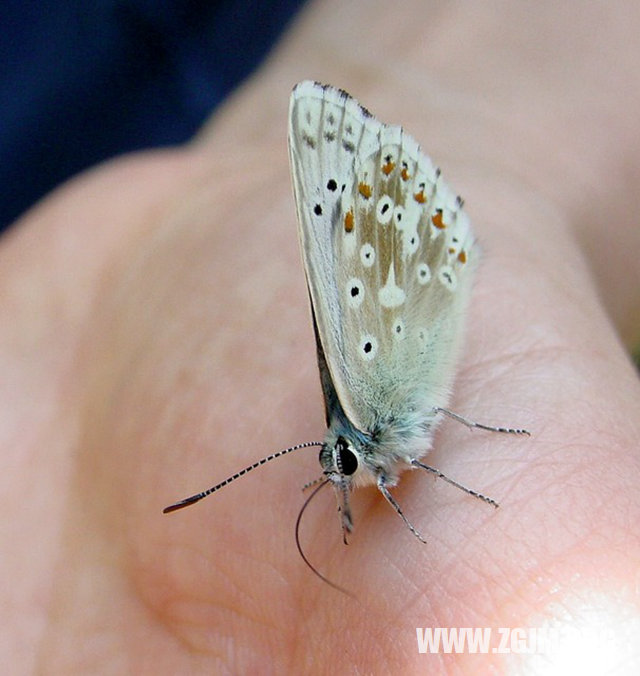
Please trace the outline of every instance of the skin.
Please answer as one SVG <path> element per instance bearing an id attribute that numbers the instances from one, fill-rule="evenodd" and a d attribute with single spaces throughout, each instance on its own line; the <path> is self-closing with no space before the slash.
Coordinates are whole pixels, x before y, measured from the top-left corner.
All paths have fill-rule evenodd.
<path id="1" fill-rule="evenodd" d="M 640 341 L 640 230 L 637 226 L 640 137 L 638 133 L 640 11 L 636 3 L 429 3 L 388 3 L 335 1 L 307 6 L 267 63 L 226 103 L 188 147 L 139 154 L 105 164 L 69 182 L 26 214 L 0 241 L 0 403 L 3 613 L 2 654 L 14 673 L 281 673 L 285 672 L 438 673 L 521 673 L 540 664 L 538 655 L 418 654 L 415 627 L 551 627 L 584 630 L 585 642 L 567 643 L 543 664 L 590 669 L 637 666 L 640 654 L 629 633 L 638 623 L 640 385 L 627 351 Z M 352 496 L 355 526 L 349 547 L 343 546 L 332 495 L 323 491 L 306 512 L 301 534 L 307 555 L 323 573 L 355 595 L 355 600 L 325 585 L 304 566 L 295 549 L 293 526 L 303 498 L 298 488 L 319 475 L 316 450 L 302 450 L 260 469 L 202 503 L 168 516 L 162 507 L 217 482 L 269 452 L 324 435 L 324 418 L 307 297 L 296 237 L 286 149 L 286 114 L 290 87 L 308 76 L 346 88 L 382 120 L 403 124 L 443 169 L 445 177 L 463 196 L 484 252 L 469 311 L 467 336 L 450 408 L 481 422 L 529 428 L 530 439 L 491 434 L 446 421 L 438 430 L 428 463 L 500 502 L 498 511 L 418 471 L 405 475 L 393 494 L 428 542 L 418 543 L 373 487 Z"/>

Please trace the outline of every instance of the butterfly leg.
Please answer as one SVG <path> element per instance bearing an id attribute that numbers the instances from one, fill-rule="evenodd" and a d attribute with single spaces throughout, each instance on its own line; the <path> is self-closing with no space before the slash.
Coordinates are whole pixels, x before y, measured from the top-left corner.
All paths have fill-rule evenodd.
<path id="1" fill-rule="evenodd" d="M 327 477 L 323 474 L 323 475 L 319 477 L 316 479 L 310 481 L 303 485 L 301 489 L 303 492 L 309 489 L 309 488 L 317 486 L 319 484 L 327 481 Z"/>
<path id="2" fill-rule="evenodd" d="M 349 490 L 346 482 L 343 481 L 339 483 L 334 483 L 334 487 L 338 506 L 338 513 L 343 536 L 343 541 L 345 545 L 348 544 L 348 534 L 353 531 L 353 523 L 349 500 Z"/>
<path id="3" fill-rule="evenodd" d="M 436 414 L 441 413 L 454 420 L 463 424 L 469 428 L 477 428 L 493 432 L 524 435 L 529 436 L 531 435 L 526 429 L 514 428 L 510 428 L 491 426 L 476 422 L 462 416 L 447 409 L 439 407 L 435 407 L 434 410 Z"/>
<path id="4" fill-rule="evenodd" d="M 338 510 L 340 517 L 343 536 L 343 541 L 345 545 L 348 544 L 348 534 L 352 532 L 353 528 L 353 523 L 349 506 L 347 504 L 346 509 L 339 505 Z"/>
<path id="5" fill-rule="evenodd" d="M 419 467 L 435 475 L 450 484 L 472 496 L 482 500 L 497 508 L 499 507 L 498 503 L 494 500 L 449 478 L 440 471 L 415 459 L 410 462 L 415 467 Z"/>
<path id="6" fill-rule="evenodd" d="M 417 529 L 407 519 L 399 505 L 388 490 L 383 476 L 379 476 L 377 482 L 378 488 L 383 495 L 396 512 L 402 519 L 411 532 L 422 542 L 426 544 L 426 541 Z"/>

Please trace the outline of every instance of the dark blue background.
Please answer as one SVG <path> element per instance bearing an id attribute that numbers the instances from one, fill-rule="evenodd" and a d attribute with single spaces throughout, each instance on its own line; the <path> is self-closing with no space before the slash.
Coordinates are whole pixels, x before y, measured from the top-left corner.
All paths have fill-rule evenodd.
<path id="1" fill-rule="evenodd" d="M 189 138 L 213 109 L 260 62 L 303 0 L 265 1 L 208 0 L 99 0 L 94 2 L 38 0 L 0 0 L 0 231 L 33 203 L 66 178 L 106 158 L 129 150 L 179 143 Z"/>

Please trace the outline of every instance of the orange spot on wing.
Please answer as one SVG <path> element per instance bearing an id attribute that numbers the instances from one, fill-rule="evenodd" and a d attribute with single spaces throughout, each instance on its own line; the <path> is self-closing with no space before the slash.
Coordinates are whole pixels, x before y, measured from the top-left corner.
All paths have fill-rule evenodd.
<path id="1" fill-rule="evenodd" d="M 401 171 L 401 178 L 405 181 L 407 181 L 410 177 L 408 170 L 406 166 L 403 166 L 402 170 Z"/>
<path id="2" fill-rule="evenodd" d="M 448 249 L 448 253 L 450 254 L 454 254 L 456 251 L 456 249 L 451 247 L 451 248 Z"/>
<path id="3" fill-rule="evenodd" d="M 443 220 L 442 210 L 438 209 L 432 218 L 432 222 L 435 227 L 439 229 L 444 229 L 447 227 Z"/>
<path id="4" fill-rule="evenodd" d="M 467 256 L 465 251 L 461 251 L 458 255 L 457 259 L 458 259 L 459 262 L 464 264 L 465 263 L 467 262 Z"/>
<path id="5" fill-rule="evenodd" d="M 386 175 L 388 176 L 394 169 L 396 165 L 395 163 L 390 160 L 387 160 L 385 164 L 382 167 L 382 172 Z"/>
<path id="6" fill-rule="evenodd" d="M 413 196 L 415 201 L 421 204 L 422 204 L 426 203 L 427 199 L 425 195 L 424 194 L 424 190 L 420 190 L 420 192 L 414 194 Z"/>
<path id="7" fill-rule="evenodd" d="M 369 199 L 370 198 L 372 194 L 372 190 L 371 186 L 363 182 L 360 182 L 358 186 L 358 190 L 361 196 L 365 198 L 365 199 Z"/>
<path id="8" fill-rule="evenodd" d="M 344 220 L 344 227 L 346 232 L 349 233 L 353 230 L 354 224 L 354 218 L 353 209 L 350 209 L 346 214 Z"/>

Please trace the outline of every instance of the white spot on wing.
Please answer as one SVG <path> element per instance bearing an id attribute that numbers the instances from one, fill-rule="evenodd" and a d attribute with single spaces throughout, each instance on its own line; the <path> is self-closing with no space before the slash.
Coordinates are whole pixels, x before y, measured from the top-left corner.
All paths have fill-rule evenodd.
<path id="1" fill-rule="evenodd" d="M 420 242 L 418 232 L 413 230 L 403 232 L 403 252 L 405 256 L 413 255 L 418 250 Z"/>
<path id="2" fill-rule="evenodd" d="M 364 299 L 364 286 L 361 280 L 357 278 L 352 278 L 347 282 L 345 291 L 348 305 L 354 309 L 360 306 Z"/>
<path id="3" fill-rule="evenodd" d="M 457 278 L 454 271 L 449 265 L 444 265 L 440 267 L 438 273 L 438 277 L 441 283 L 449 290 L 453 292 L 457 286 Z"/>
<path id="4" fill-rule="evenodd" d="M 423 285 L 428 283 L 431 278 L 431 272 L 429 267 L 426 263 L 422 262 L 418 264 L 416 273 L 418 282 Z"/>
<path id="5" fill-rule="evenodd" d="M 405 214 L 406 212 L 404 207 L 397 205 L 393 211 L 394 219 L 396 226 L 401 231 L 405 226 L 407 222 L 405 218 Z"/>
<path id="6" fill-rule="evenodd" d="M 378 347 L 378 341 L 374 336 L 370 335 L 366 335 L 361 338 L 360 345 L 360 353 L 362 358 L 368 361 L 373 359 L 377 353 Z"/>
<path id="7" fill-rule="evenodd" d="M 349 233 L 343 231 L 343 251 L 345 256 L 350 258 L 355 252 L 357 243 L 357 239 L 355 231 L 347 232 Z"/>
<path id="8" fill-rule="evenodd" d="M 378 292 L 379 300 L 382 306 L 388 308 L 398 307 L 404 303 L 406 296 L 404 290 L 396 285 L 395 280 L 395 275 L 393 262 L 391 262 L 386 283 Z"/>
<path id="9" fill-rule="evenodd" d="M 395 340 L 400 341 L 406 339 L 406 330 L 404 321 L 400 317 L 394 321 L 392 328 L 392 333 Z"/>
<path id="10" fill-rule="evenodd" d="M 387 195 L 383 195 L 378 201 L 376 208 L 376 213 L 378 221 L 383 225 L 388 224 L 392 217 L 394 210 L 394 201 Z"/>
<path id="11" fill-rule="evenodd" d="M 374 264 L 375 260 L 375 251 L 373 247 L 370 243 L 365 243 L 360 250 L 360 257 L 363 267 L 370 267 Z"/>
<path id="12" fill-rule="evenodd" d="M 415 331 L 415 338 L 421 348 L 425 348 L 428 346 L 429 338 L 429 334 L 428 330 L 424 327 L 417 327 Z"/>

